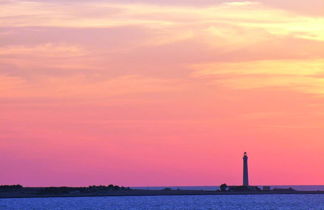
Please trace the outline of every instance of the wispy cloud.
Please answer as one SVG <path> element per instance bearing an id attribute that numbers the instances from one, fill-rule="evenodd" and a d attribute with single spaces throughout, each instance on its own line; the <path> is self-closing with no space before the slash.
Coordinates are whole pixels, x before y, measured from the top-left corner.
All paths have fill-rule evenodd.
<path id="1" fill-rule="evenodd" d="M 193 66 L 197 71 L 192 74 L 193 77 L 206 77 L 213 80 L 214 83 L 220 84 L 229 88 L 240 89 L 270 88 L 276 87 L 300 91 L 305 93 L 320 94 L 324 94 L 324 80 L 323 76 L 324 72 L 324 59 L 319 60 L 277 60 L 257 61 L 233 63 L 213 63 L 197 65 Z"/>
<path id="2" fill-rule="evenodd" d="M 263 30 L 275 35 L 291 36 L 306 39 L 318 40 L 323 41 L 324 37 L 323 30 L 324 18 L 300 15 L 295 13 L 269 7 L 259 3 L 246 1 L 221 3 L 221 4 L 197 8 L 188 6 L 159 6 L 151 4 L 124 4 L 101 2 L 93 2 L 69 3 L 63 4 L 52 2 L 36 2 L 14 1 L 10 4 L 5 4 L 1 9 L 0 17 L 2 26 L 41 26 L 64 27 L 111 27 L 133 25 L 152 28 L 166 28 L 176 26 L 189 26 L 193 27 L 198 24 L 200 26 L 207 25 L 208 27 L 219 24 L 224 24 L 246 28 Z"/>
<path id="3" fill-rule="evenodd" d="M 0 10 L 0 25 L 11 30 L 18 28 L 45 28 L 94 29 L 110 28 L 112 31 L 101 31 L 84 34 L 72 33 L 77 38 L 78 36 L 87 37 L 77 40 L 71 45 L 72 36 L 64 43 L 63 29 L 59 41 L 44 41 L 39 43 L 11 44 L 9 37 L 0 48 L 0 64 L 4 66 L 0 73 L 19 76 L 25 79 L 28 71 L 28 78 L 37 78 L 41 75 L 59 74 L 73 70 L 74 79 L 80 75 L 91 78 L 100 76 L 110 81 L 112 76 L 117 78 L 129 75 L 140 75 L 145 78 L 149 77 L 161 80 L 159 76 L 149 72 L 153 72 L 157 69 L 164 69 L 166 75 L 184 76 L 191 79 L 205 76 L 223 76 L 232 78 L 225 78 L 218 82 L 230 87 L 241 87 L 250 88 L 268 86 L 291 86 L 295 90 L 321 93 L 322 79 L 313 76 L 322 73 L 323 63 L 320 53 L 324 50 L 318 45 L 324 41 L 324 18 L 303 15 L 283 10 L 273 8 L 259 2 L 251 1 L 234 1 L 208 5 L 201 7 L 185 6 L 159 5 L 146 3 L 110 3 L 106 1 L 81 2 L 77 3 L 69 1 L 64 3 L 52 1 L 13 1 L 4 3 Z M 131 34 L 134 29 L 141 31 L 141 35 L 120 37 L 111 33 L 122 28 L 128 28 L 124 32 Z M 299 48 L 296 52 L 288 50 L 295 47 L 291 40 L 299 44 Z M 106 38 L 97 41 L 98 33 L 104 33 Z M 283 50 L 278 51 L 279 48 L 272 48 L 273 43 L 279 43 Z M 37 31 L 30 36 L 28 41 L 32 40 L 31 36 L 40 35 Z M 194 66 L 195 72 L 191 74 L 189 66 Z M 106 87 L 101 82 L 97 87 Z M 4 33 L 3 37 L 8 37 L 12 35 Z M 217 60 L 203 64 L 206 60 Z M 308 49 L 304 53 L 299 49 Z M 246 62 L 237 63 L 238 59 Z M 261 83 L 259 77 L 265 78 Z M 291 59 L 282 60 L 285 56 Z M 177 69 L 180 65 L 182 73 Z M 111 43 L 105 43 L 111 38 Z M 42 35 L 47 37 L 49 32 Z M 112 44 L 117 42 L 121 44 Z"/>
<path id="4" fill-rule="evenodd" d="M 72 75 L 74 76 L 58 77 L 41 76 L 33 80 L 34 83 L 22 79 L 18 77 L 8 76 L 0 76 L 1 87 L 0 98 L 15 98 L 19 97 L 26 98 L 24 97 L 35 98 L 57 98 L 79 98 L 77 99 L 86 98 L 105 98 L 109 97 L 130 95 L 135 94 L 139 95 L 147 93 L 153 93 L 168 92 L 181 89 L 181 84 L 178 80 L 160 79 L 134 75 L 126 75 L 109 79 L 93 78 L 89 78 L 83 75 Z"/>
<path id="5" fill-rule="evenodd" d="M 45 43 L 47 44 L 43 44 L 34 46 L 12 45 L 7 46 L 3 47 L 0 47 L 0 55 L 3 56 L 25 56 L 27 55 L 31 57 L 66 57 L 83 56 L 87 54 L 87 51 L 81 47 L 77 46 L 62 44 L 59 45 L 50 43 Z"/>

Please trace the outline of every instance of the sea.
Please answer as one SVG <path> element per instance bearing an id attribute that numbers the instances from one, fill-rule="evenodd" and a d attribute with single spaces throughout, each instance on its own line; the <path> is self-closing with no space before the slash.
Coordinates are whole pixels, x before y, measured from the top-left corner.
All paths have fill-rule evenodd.
<path id="1" fill-rule="evenodd" d="M 142 210 L 209 210 L 228 209 L 239 210 L 243 209 L 252 210 L 256 209 L 275 210 L 310 210 L 315 209 L 324 210 L 324 194 L 316 194 L 312 195 L 308 194 L 279 194 L 263 195 L 222 195 L 170 196 L 126 196 L 104 197 L 74 197 L 52 198 L 29 198 L 7 199 L 0 199 L 0 210 L 86 210 Z M 204 190 L 216 189 L 212 186 L 198 186 L 194 187 L 170 187 L 176 189 L 206 189 Z M 324 186 L 317 186 L 315 189 L 314 186 L 295 186 L 295 189 L 304 190 L 323 190 Z M 281 188 L 294 187 L 292 186 L 280 186 Z M 162 189 L 166 187 L 156 187 L 153 189 Z"/>

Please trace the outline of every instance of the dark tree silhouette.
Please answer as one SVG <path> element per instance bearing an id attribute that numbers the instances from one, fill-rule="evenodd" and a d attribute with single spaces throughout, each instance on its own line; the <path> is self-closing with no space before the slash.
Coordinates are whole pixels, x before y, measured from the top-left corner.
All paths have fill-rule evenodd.
<path id="1" fill-rule="evenodd" d="M 220 190 L 223 192 L 227 191 L 228 187 L 225 183 L 221 185 L 220 186 Z"/>

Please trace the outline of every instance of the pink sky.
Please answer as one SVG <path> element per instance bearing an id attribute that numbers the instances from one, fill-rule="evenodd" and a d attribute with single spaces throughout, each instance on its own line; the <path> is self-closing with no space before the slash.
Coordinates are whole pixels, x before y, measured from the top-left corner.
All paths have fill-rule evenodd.
<path id="1" fill-rule="evenodd" d="M 0 184 L 22 184 L 28 186 L 115 184 L 129 186 L 242 184 L 242 156 L 245 151 L 249 154 L 250 183 L 255 185 L 322 184 L 324 175 L 324 6 L 323 0 L 264 0 L 260 1 L 188 0 L 137 0 L 100 0 L 90 1 L 54 0 L 38 1 L 2 0 L 0 4 L 0 147 L 1 161 Z"/>

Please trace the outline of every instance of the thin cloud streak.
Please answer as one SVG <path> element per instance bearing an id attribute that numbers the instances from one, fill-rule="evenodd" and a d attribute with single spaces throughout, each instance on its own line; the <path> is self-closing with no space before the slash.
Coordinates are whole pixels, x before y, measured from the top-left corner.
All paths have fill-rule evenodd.
<path id="1" fill-rule="evenodd" d="M 190 7 L 162 6 L 158 6 L 147 4 L 121 4 L 100 2 L 73 4 L 71 3 L 63 5 L 59 3 L 21 2 L 14 2 L 3 7 L 1 13 L 2 27 L 15 26 L 44 26 L 59 27 L 110 27 L 136 25 L 152 28 L 164 28 L 195 23 L 204 24 L 213 24 L 222 23 L 250 28 L 260 28 L 276 35 L 289 35 L 307 39 L 324 40 L 323 29 L 324 19 L 319 17 L 310 17 L 296 14 L 282 10 L 271 8 L 255 2 L 236 2 L 222 3 L 218 5 L 200 8 Z M 99 13 L 103 15 L 95 15 Z"/>

